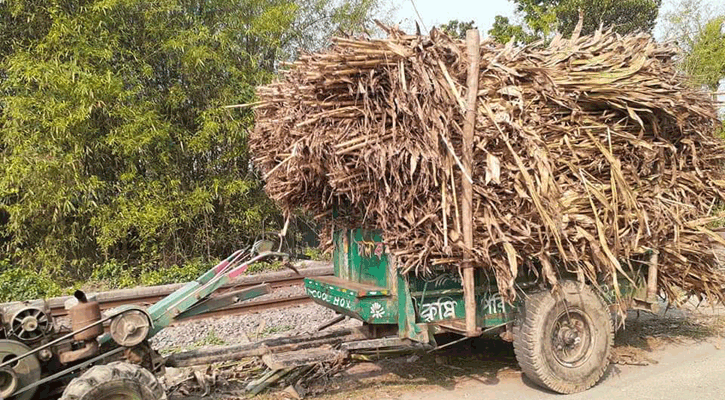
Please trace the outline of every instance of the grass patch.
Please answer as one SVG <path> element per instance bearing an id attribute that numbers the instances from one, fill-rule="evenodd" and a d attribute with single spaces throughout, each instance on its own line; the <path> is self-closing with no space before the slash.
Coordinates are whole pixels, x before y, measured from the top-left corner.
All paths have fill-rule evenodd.
<path id="1" fill-rule="evenodd" d="M 293 326 L 287 325 L 283 325 L 279 326 L 276 326 L 268 327 L 262 330 L 259 334 L 260 337 L 264 337 L 280 333 L 289 331 L 293 329 Z"/>

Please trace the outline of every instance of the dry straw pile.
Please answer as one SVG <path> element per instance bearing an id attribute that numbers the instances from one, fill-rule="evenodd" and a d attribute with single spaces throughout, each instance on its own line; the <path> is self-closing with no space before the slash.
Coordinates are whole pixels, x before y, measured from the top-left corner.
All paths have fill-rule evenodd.
<path id="1" fill-rule="evenodd" d="M 402 271 L 420 273 L 433 264 L 457 265 L 466 256 L 480 267 L 493 269 L 505 298 L 514 298 L 514 278 L 526 265 L 554 283 L 563 271 L 575 272 L 583 281 L 630 272 L 644 252 L 659 251 L 659 287 L 667 294 L 684 291 L 722 299 L 725 280 L 711 247 L 720 237 L 708 229 L 715 218 L 709 217 L 725 197 L 725 182 L 722 165 L 725 149 L 716 132 L 720 124 L 710 95 L 688 87 L 686 79 L 675 71 L 673 46 L 655 43 L 646 35 L 620 36 L 607 32 L 521 48 L 484 41 L 481 45 L 479 83 L 473 169 L 466 172 L 460 161 L 468 60 L 465 43 L 434 30 L 430 36 L 410 36 L 390 29 L 388 40 L 337 39 L 328 51 L 300 57 L 278 82 L 258 88 L 257 125 L 250 142 L 258 165 L 265 174 L 267 193 L 287 212 L 303 209 L 313 212 L 322 223 L 380 228 Z M 466 248 L 461 239 L 460 184 L 465 178 L 473 181 L 474 248 Z M 333 222 L 333 209 L 341 214 Z"/>

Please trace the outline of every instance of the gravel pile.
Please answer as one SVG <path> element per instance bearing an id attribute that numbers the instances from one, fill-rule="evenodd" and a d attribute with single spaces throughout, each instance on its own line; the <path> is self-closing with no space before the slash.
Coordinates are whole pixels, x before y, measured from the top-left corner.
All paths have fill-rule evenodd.
<path id="1" fill-rule="evenodd" d="M 294 336 L 314 332 L 319 326 L 335 317 L 336 313 L 332 310 L 316 304 L 307 304 L 280 309 L 268 310 L 253 313 L 185 322 L 165 329 L 158 333 L 151 341 L 153 348 L 163 352 L 170 352 L 210 346 L 240 344 L 267 338 L 282 336 Z M 252 301 L 257 300 L 295 296 L 303 294 L 304 290 L 300 287 L 278 288 L 273 293 L 256 298 Z M 335 327 L 356 326 L 362 325 L 358 320 L 345 320 Z"/>

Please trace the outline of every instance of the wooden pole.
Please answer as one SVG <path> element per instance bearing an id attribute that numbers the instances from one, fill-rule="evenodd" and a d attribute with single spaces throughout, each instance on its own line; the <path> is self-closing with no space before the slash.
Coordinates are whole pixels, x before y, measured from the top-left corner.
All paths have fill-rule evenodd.
<path id="1" fill-rule="evenodd" d="M 463 133 L 463 141 L 462 160 L 463 168 L 472 178 L 473 151 L 474 143 L 473 143 L 476 115 L 476 106 L 478 90 L 479 63 L 480 53 L 480 37 L 477 28 L 466 31 L 466 45 L 470 63 L 467 78 L 467 88 L 466 111 Z M 479 336 L 476 321 L 476 308 L 474 274 L 473 264 L 469 261 L 464 261 L 462 265 L 463 273 L 463 285 L 465 312 L 466 336 Z M 472 200 L 473 194 L 472 183 L 466 179 L 461 179 L 462 189 L 462 222 L 464 245 L 469 249 L 473 249 L 473 229 Z M 470 255 L 466 254 L 464 259 L 470 259 Z"/>
<path id="2" fill-rule="evenodd" d="M 659 255 L 657 250 L 654 250 L 651 256 L 648 270 L 647 291 L 646 300 L 647 302 L 656 303 L 657 299 L 658 287 L 658 263 Z"/>

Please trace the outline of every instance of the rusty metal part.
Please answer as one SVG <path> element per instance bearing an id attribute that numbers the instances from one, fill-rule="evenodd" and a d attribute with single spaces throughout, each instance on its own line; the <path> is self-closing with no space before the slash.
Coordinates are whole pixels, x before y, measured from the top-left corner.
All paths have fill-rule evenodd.
<path id="1" fill-rule="evenodd" d="M 316 330 L 318 332 L 323 330 L 338 323 L 343 321 L 347 316 L 343 314 L 340 314 L 332 319 L 321 324 Z"/>
<path id="2" fill-rule="evenodd" d="M 144 361 L 148 353 L 144 349 L 137 347 L 131 347 L 124 350 L 124 354 L 125 358 L 129 363 L 141 365 Z"/>
<path id="3" fill-rule="evenodd" d="M 164 358 L 148 344 L 148 341 L 133 347 L 128 347 L 124 348 L 124 360 L 130 363 L 139 365 L 159 376 L 163 375 L 165 373 L 164 362 Z"/>
<path id="4" fill-rule="evenodd" d="M 72 332 L 64 334 L 49 342 L 31 349 L 26 346 L 28 350 L 26 352 L 7 357 L 0 358 L 0 368 L 11 366 L 27 358 L 33 358 L 37 360 L 36 355 L 43 350 L 51 348 L 59 348 L 63 347 L 63 343 L 69 340 L 76 334 L 82 331 L 93 328 L 98 325 L 100 325 L 116 316 L 124 312 L 128 312 L 132 310 L 144 311 L 143 309 L 139 309 L 132 305 L 126 307 L 126 309 L 119 312 L 113 313 L 94 323 Z M 101 357 L 107 357 L 113 354 L 117 354 L 116 350 L 112 350 L 106 353 Z M 28 391 L 30 387 L 24 387 L 18 391 L 21 392 Z M 71 372 L 71 370 L 67 369 L 60 372 L 64 374 Z M 13 341 L 7 341 L 9 342 L 18 343 Z M 36 388 L 35 384 L 31 387 Z"/>
<path id="5" fill-rule="evenodd" d="M 209 364 L 218 362 L 239 360 L 244 358 L 274 353 L 300 350 L 319 347 L 325 345 L 336 345 L 344 342 L 369 338 L 366 334 L 358 329 L 344 329 L 320 334 L 263 340 L 258 342 L 217 348 L 194 350 L 172 354 L 166 360 L 166 367 L 182 367 Z"/>
<path id="6" fill-rule="evenodd" d="M 84 302 L 80 302 L 72 307 L 68 310 L 72 324 L 72 330 L 75 331 L 82 329 L 102 319 L 99 302 L 95 301 Z M 86 341 L 93 340 L 104 333 L 103 326 L 99 324 L 97 325 L 77 333 L 73 337 L 75 341 Z"/>
<path id="7" fill-rule="evenodd" d="M 97 341 L 93 339 L 85 342 L 83 347 L 79 349 L 75 350 L 67 351 L 59 354 L 59 359 L 62 364 L 66 364 L 74 362 L 80 360 L 86 359 L 98 354 L 99 350 L 99 345 Z"/>
<path id="8" fill-rule="evenodd" d="M 122 346 L 128 347 L 132 347 L 141 343 L 146 339 L 150 330 L 150 323 L 147 316 L 139 311 L 132 311 L 120 315 L 112 319 L 110 327 L 110 332 L 111 336 L 116 343 Z"/>
<path id="9" fill-rule="evenodd" d="M 514 336 L 511 324 L 507 324 L 505 328 L 501 331 L 499 335 L 502 340 L 511 343 L 513 343 L 514 339 Z"/>

